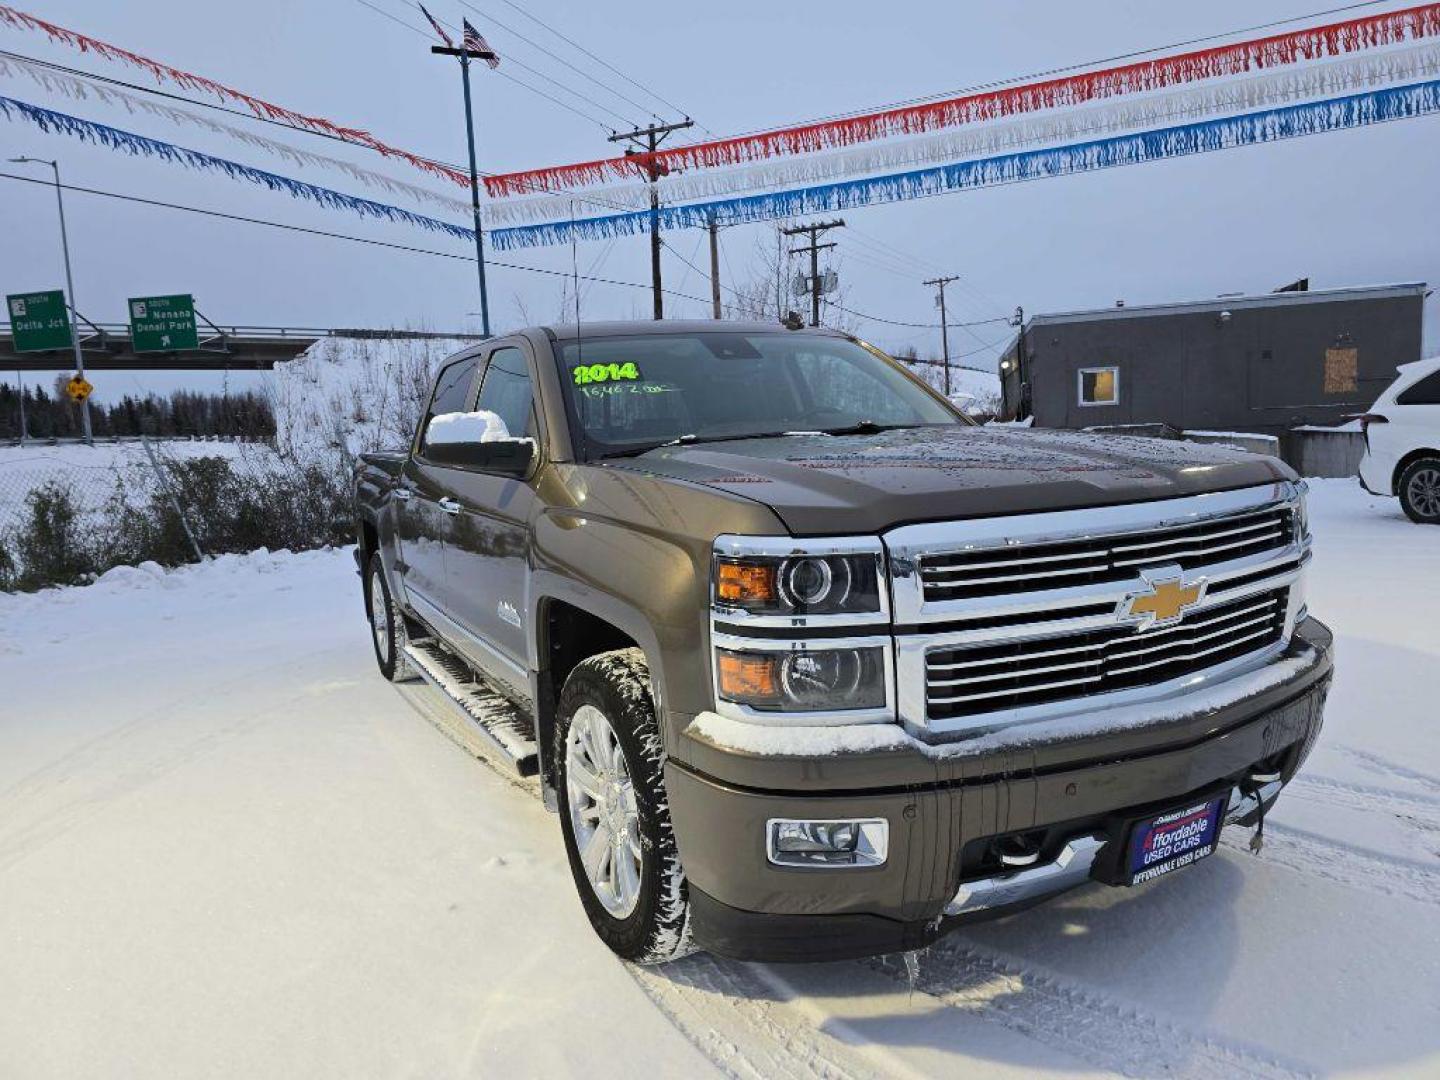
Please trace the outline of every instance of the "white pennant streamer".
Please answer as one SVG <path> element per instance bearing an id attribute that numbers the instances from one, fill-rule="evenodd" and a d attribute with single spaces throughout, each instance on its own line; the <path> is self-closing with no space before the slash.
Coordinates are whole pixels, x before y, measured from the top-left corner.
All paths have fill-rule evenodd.
<path id="1" fill-rule="evenodd" d="M 986 127 L 960 129 L 905 142 L 881 143 L 854 149 L 783 159 L 768 159 L 752 166 L 721 172 L 702 171 L 659 181 L 661 201 L 670 204 L 774 189 L 1002 153 L 1024 147 L 1071 142 L 1135 129 L 1176 124 L 1211 116 L 1372 89 L 1391 84 L 1432 79 L 1440 74 L 1440 44 L 1429 44 L 1247 79 L 1141 98 L 1124 99 L 1099 107 L 1054 113 Z M 505 200 L 489 203 L 483 214 L 488 228 L 569 218 L 571 201 L 568 197 L 540 197 L 526 200 Z M 648 209 L 650 185 L 637 183 L 594 189 L 589 196 L 622 211 Z"/>
<path id="2" fill-rule="evenodd" d="M 26 76 L 45 89 L 76 101 L 96 100 L 107 105 L 121 105 L 130 115 L 141 114 L 162 119 L 180 126 L 194 128 L 235 139 L 253 148 L 260 149 L 295 165 L 335 170 L 364 185 L 394 195 L 403 195 L 423 204 L 468 218 L 472 214 L 469 203 L 365 169 L 345 161 L 310 152 L 198 114 L 111 87 L 95 81 L 58 72 L 12 57 L 0 56 L 0 77 Z"/>

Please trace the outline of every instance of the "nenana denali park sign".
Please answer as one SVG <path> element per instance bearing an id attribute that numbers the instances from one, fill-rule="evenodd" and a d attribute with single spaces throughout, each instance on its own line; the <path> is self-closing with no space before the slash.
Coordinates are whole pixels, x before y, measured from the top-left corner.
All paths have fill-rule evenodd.
<path id="1" fill-rule="evenodd" d="M 7 295 L 7 307 L 15 352 L 20 353 L 70 349 L 72 345 L 71 326 L 63 290 L 53 290 L 33 293 Z"/>
<path id="2" fill-rule="evenodd" d="M 196 350 L 199 344 L 193 296 L 188 294 L 132 298 L 128 302 L 132 352 L 138 353 Z"/>

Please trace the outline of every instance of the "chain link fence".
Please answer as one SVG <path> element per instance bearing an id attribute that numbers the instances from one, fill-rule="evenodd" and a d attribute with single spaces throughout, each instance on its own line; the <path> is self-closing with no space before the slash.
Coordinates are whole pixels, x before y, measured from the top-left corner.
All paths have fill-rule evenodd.
<path id="1" fill-rule="evenodd" d="M 349 490 L 353 461 L 343 452 L 303 461 L 282 455 L 266 444 L 157 443 L 148 441 L 124 447 L 78 448 L 61 460 L 10 455 L 0 468 L 0 591 L 31 590 L 48 586 L 86 583 L 114 566 L 152 561 L 170 567 L 224 553 L 243 553 L 259 548 L 301 550 L 351 542 L 353 527 Z"/>

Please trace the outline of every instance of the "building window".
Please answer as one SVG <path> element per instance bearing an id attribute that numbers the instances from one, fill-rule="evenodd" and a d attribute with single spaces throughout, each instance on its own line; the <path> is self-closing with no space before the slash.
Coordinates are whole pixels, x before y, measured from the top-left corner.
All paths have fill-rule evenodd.
<path id="1" fill-rule="evenodd" d="M 1078 403 L 1083 406 L 1093 406 L 1112 405 L 1118 403 L 1119 372 L 1117 367 L 1081 369 L 1078 373 Z"/>

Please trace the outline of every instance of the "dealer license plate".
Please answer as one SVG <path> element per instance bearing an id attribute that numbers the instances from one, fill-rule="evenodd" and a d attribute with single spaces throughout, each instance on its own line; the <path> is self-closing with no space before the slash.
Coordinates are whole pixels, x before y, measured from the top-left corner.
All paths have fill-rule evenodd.
<path id="1" fill-rule="evenodd" d="M 1194 863 L 1214 852 L 1221 822 L 1224 800 L 1218 798 L 1179 808 L 1140 822 L 1133 828 L 1129 846 L 1130 884 L 1137 884 L 1148 881 Z"/>

